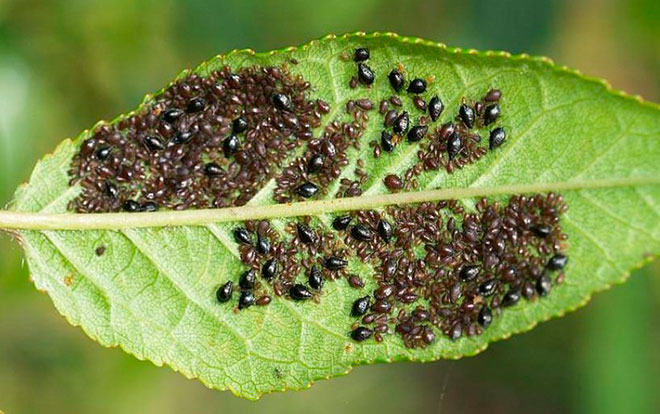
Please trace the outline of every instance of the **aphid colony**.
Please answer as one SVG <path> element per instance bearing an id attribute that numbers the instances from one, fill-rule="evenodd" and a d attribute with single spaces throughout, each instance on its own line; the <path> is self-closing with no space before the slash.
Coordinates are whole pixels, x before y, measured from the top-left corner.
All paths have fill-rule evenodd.
<path id="1" fill-rule="evenodd" d="M 255 304 L 266 305 L 271 301 L 265 285 L 270 284 L 275 295 L 298 301 L 319 299 L 325 280 L 346 279 L 350 288 L 361 289 L 365 286 L 359 276 L 348 272 L 350 261 L 369 263 L 375 271 L 373 275 L 378 287 L 372 291 L 359 293 L 349 312 L 357 321 L 348 331 L 354 340 L 361 341 L 371 338 L 381 342 L 383 333 L 398 333 L 407 347 L 424 347 L 434 342 L 438 331 L 452 339 L 481 334 L 504 308 L 515 305 L 522 299 L 533 301 L 547 295 L 555 284 L 561 283 L 567 258 L 564 254 L 567 237 L 561 231 L 559 220 L 566 207 L 562 197 L 553 193 L 546 195 L 512 196 L 505 205 L 481 199 L 473 212 L 468 212 L 456 201 L 389 207 L 383 212 L 369 210 L 336 216 L 332 223 L 333 231 L 325 231 L 321 225 L 313 226 L 308 216 L 287 226 L 288 240 L 281 240 L 265 220 L 234 229 L 235 240 L 241 245 L 241 258 L 247 269 L 239 278 L 238 310 Z M 219 302 L 230 301 L 233 285 L 229 280 L 217 292 Z"/>

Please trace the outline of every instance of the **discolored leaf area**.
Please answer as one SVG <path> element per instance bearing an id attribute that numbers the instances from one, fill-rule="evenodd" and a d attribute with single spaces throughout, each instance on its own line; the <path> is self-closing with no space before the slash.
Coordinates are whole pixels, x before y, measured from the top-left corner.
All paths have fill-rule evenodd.
<path id="1" fill-rule="evenodd" d="M 388 34 L 330 36 L 299 47 L 264 53 L 237 51 L 215 57 L 192 71 L 203 77 L 226 66 L 233 71 L 256 66 L 281 67 L 309 82 L 308 99 L 322 99 L 331 110 L 312 131 L 317 138 L 330 122 L 348 120 L 347 103 L 368 98 L 375 106 L 355 145 L 346 149 L 347 162 L 340 175 L 300 204 L 301 196 L 293 197 L 294 204 L 278 203 L 275 196 L 278 175 L 295 157 L 282 161 L 243 208 L 175 211 L 165 209 L 155 213 L 71 214 L 72 201 L 82 194 L 79 181 L 70 186 L 72 160 L 92 132 L 86 131 L 74 140 L 67 140 L 37 164 L 29 183 L 19 188 L 9 210 L 22 219 L 14 222 L 0 215 L 0 226 L 16 228 L 35 286 L 49 294 L 60 313 L 103 346 L 118 346 L 141 359 L 168 366 L 207 385 L 253 400 L 268 392 L 309 387 L 314 381 L 344 374 L 358 364 L 407 360 L 423 361 L 470 356 L 484 350 L 489 343 L 533 328 L 536 324 L 583 306 L 593 293 L 625 280 L 631 270 L 660 254 L 660 107 L 612 90 L 606 84 L 553 64 L 548 59 L 450 48 L 423 40 Z M 570 258 L 561 284 L 554 284 L 549 295 L 521 301 L 497 313 L 491 325 L 480 334 L 452 339 L 435 327 L 435 339 L 429 346 L 407 347 L 399 334 L 384 335 L 381 343 L 371 338 L 358 342 L 349 335 L 358 319 L 351 315 L 354 302 L 378 288 L 373 265 L 354 256 L 348 257 L 348 270 L 360 277 L 365 287 L 352 288 L 347 277 L 326 281 L 314 301 L 299 287 L 296 300 L 275 296 L 271 285 L 262 283 L 272 298 L 270 305 L 236 309 L 237 293 L 230 302 L 218 303 L 215 290 L 229 280 L 238 287 L 240 275 L 247 270 L 232 231 L 240 224 L 231 220 L 269 218 L 273 231 L 290 240 L 286 227 L 298 217 L 311 216 L 314 229 L 333 234 L 332 220 L 344 210 L 373 209 L 384 213 L 386 204 L 406 204 L 445 198 L 456 199 L 465 210 L 474 212 L 480 198 L 504 202 L 515 193 L 550 193 L 561 193 L 568 208 L 560 217 L 561 230 L 568 236 L 563 252 Z M 396 94 L 387 75 L 397 67 L 409 82 L 417 76 L 428 84 L 420 95 L 427 104 L 437 94 L 445 106 L 436 123 L 429 121 L 428 135 L 445 122 L 454 121 L 462 101 L 478 100 L 493 88 L 502 91 L 498 124 L 506 130 L 506 139 L 479 159 L 456 169 L 437 168 L 419 173 L 416 187 L 406 186 L 387 176 L 401 176 L 418 161 L 418 151 L 428 137 L 422 129 L 398 143 L 396 150 L 375 158 L 372 141 L 380 143 L 384 115 L 378 113 L 378 102 L 399 95 L 413 127 L 422 113 L 406 85 Z M 359 161 L 366 176 L 360 186 L 361 196 L 336 198 L 344 190 L 340 178 L 355 180 Z M 372 72 L 374 82 L 353 59 L 357 48 L 368 48 L 368 59 L 359 58 Z M 144 99 L 141 109 L 155 102 L 163 91 Z M 476 126 L 486 142 L 491 126 Z"/>

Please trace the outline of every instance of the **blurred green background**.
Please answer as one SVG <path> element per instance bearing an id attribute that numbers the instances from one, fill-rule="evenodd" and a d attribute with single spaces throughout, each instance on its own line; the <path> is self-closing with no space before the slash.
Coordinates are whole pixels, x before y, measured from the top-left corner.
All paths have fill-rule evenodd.
<path id="1" fill-rule="evenodd" d="M 270 49 L 299 44 L 331 32 L 364 31 L 391 31 L 428 38 L 454 46 L 543 54 L 591 75 L 607 78 L 616 87 L 654 101 L 660 100 L 660 2 L 656 0 L 556 0 L 443 1 L 371 0 L 293 1 L 131 0 L 0 0 L 0 203 L 8 202 L 16 186 L 26 179 L 36 160 L 63 138 L 77 135 L 83 129 L 135 107 L 145 93 L 160 89 L 182 69 L 234 48 Z M 512 412 L 639 413 L 660 411 L 660 290 L 660 266 L 656 263 L 634 273 L 628 283 L 596 296 L 589 306 L 566 317 L 542 324 L 531 332 L 491 346 L 489 350 L 474 358 L 425 364 L 398 364 L 358 367 L 348 376 L 315 384 L 310 390 L 269 395 L 255 403 L 241 400 L 226 392 L 212 391 L 169 370 L 141 362 L 119 350 L 101 348 L 59 316 L 46 295 L 36 292 L 21 261 L 21 249 L 4 235 L 0 237 L 0 412 L 13 413 L 89 413 L 270 412 L 395 412 L 508 413 Z"/>

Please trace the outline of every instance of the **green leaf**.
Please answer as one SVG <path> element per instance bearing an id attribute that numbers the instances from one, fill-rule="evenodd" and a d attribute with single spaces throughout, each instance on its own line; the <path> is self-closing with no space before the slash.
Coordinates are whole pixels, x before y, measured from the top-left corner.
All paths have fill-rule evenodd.
<path id="1" fill-rule="evenodd" d="M 332 36 L 298 47 L 263 53 L 236 51 L 214 58 L 193 70 L 202 75 L 228 64 L 233 69 L 255 65 L 288 65 L 293 74 L 301 74 L 313 84 L 311 94 L 328 102 L 335 112 L 324 118 L 325 124 L 341 114 L 348 100 L 368 97 L 375 103 L 394 94 L 385 75 L 400 62 L 408 74 L 435 77 L 424 97 L 440 94 L 447 107 L 440 121 L 449 121 L 464 97 L 479 99 L 491 87 L 504 91 L 502 123 L 509 133 L 505 144 L 475 163 L 450 174 L 443 170 L 424 173 L 419 177 L 419 191 L 389 194 L 382 181 L 387 174 L 404 172 L 416 159 L 417 144 L 402 143 L 395 153 L 374 160 L 369 142 L 378 137 L 382 128 L 381 116 L 372 116 L 358 150 L 350 149 L 344 176 L 352 179 L 356 160 L 363 159 L 369 176 L 362 197 L 336 199 L 337 182 L 323 201 L 274 205 L 271 182 L 245 207 L 211 210 L 125 214 L 67 214 L 67 204 L 79 193 L 79 186 L 70 187 L 68 171 L 73 156 L 90 131 L 63 143 L 37 165 L 28 184 L 19 188 L 9 211 L 0 213 L 0 227 L 17 229 L 36 288 L 47 292 L 66 319 L 104 346 L 119 346 L 138 358 L 169 366 L 186 376 L 252 400 L 268 392 L 309 387 L 314 381 L 347 373 L 354 365 L 405 360 L 424 361 L 475 355 L 492 342 L 532 328 L 535 324 L 583 306 L 593 293 L 625 280 L 632 269 L 660 254 L 660 107 L 612 90 L 608 85 L 552 63 L 549 59 L 451 48 L 426 41 L 387 34 Z M 386 335 L 383 342 L 353 342 L 347 334 L 354 319 L 349 314 L 353 300 L 376 288 L 372 269 L 352 258 L 350 269 L 360 269 L 367 286 L 362 290 L 350 288 L 344 279 L 327 283 L 319 304 L 275 298 L 269 306 L 251 308 L 237 313 L 215 301 L 215 289 L 226 279 L 236 280 L 244 269 L 232 236 L 232 220 L 269 217 L 279 230 L 290 220 L 276 217 L 318 215 L 320 224 L 327 225 L 337 211 L 373 208 L 430 200 L 456 198 L 470 209 L 481 195 L 501 200 L 506 194 L 546 192 L 561 192 L 569 208 L 560 220 L 564 232 L 569 236 L 569 260 L 564 283 L 540 300 L 522 302 L 504 311 L 483 334 L 452 341 L 438 331 L 436 341 L 426 348 L 406 349 L 399 335 Z M 356 65 L 341 56 L 361 46 L 369 47 L 376 81 L 371 89 L 347 87 Z M 102 257 L 94 254 L 98 245 L 108 248 Z M 406 97 L 403 106 L 413 113 L 412 101 Z"/>

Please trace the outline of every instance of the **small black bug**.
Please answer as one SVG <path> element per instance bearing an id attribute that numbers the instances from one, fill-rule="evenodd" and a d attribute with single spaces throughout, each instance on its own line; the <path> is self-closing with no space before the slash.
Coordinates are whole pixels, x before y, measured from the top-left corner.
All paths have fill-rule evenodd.
<path id="1" fill-rule="evenodd" d="M 143 203 L 142 203 L 140 207 L 140 211 L 145 212 L 154 212 L 158 210 L 158 205 L 156 202 L 152 201 L 147 201 Z"/>
<path id="2" fill-rule="evenodd" d="M 486 306 L 484 306 L 480 311 L 478 315 L 477 321 L 484 329 L 488 327 L 492 322 L 492 318 L 493 320 L 491 309 Z"/>
<path id="3" fill-rule="evenodd" d="M 355 50 L 354 59 L 355 62 L 362 62 L 368 60 L 370 57 L 370 52 L 368 48 L 360 47 L 362 48 L 358 48 Z"/>
<path id="4" fill-rule="evenodd" d="M 219 287 L 216 293 L 216 297 L 218 301 L 222 303 L 226 302 L 230 300 L 233 292 L 233 281 L 229 281 Z"/>
<path id="5" fill-rule="evenodd" d="M 174 108 L 175 109 L 170 109 L 163 112 L 162 117 L 162 118 L 165 122 L 172 123 L 174 122 L 182 116 L 185 114 L 182 110 Z"/>
<path id="6" fill-rule="evenodd" d="M 370 85 L 374 82 L 375 76 L 373 72 L 370 67 L 363 63 L 359 63 L 358 66 L 358 78 L 360 82 L 366 85 Z"/>
<path id="7" fill-rule="evenodd" d="M 390 72 L 388 76 L 390 83 L 394 90 L 398 92 L 403 86 L 405 82 L 404 76 L 397 70 L 395 69 Z"/>
<path id="8" fill-rule="evenodd" d="M 217 176 L 222 174 L 223 170 L 221 166 L 214 162 L 211 162 L 204 165 L 204 171 L 206 175 L 211 176 Z"/>
<path id="9" fill-rule="evenodd" d="M 131 199 L 127 200 L 123 203 L 123 207 L 124 211 L 129 212 L 136 212 L 140 210 L 140 204 L 137 202 Z"/>
<path id="10" fill-rule="evenodd" d="M 388 243 L 391 239 L 393 231 L 391 224 L 387 221 L 383 219 L 382 219 L 378 222 L 377 229 L 380 237 L 382 238 L 384 242 Z"/>
<path id="11" fill-rule="evenodd" d="M 536 236 L 543 238 L 547 237 L 552 232 L 552 228 L 549 226 L 544 224 L 540 224 L 532 227 L 532 230 Z"/>
<path id="12" fill-rule="evenodd" d="M 503 297 L 501 302 L 502 306 L 507 307 L 515 305 L 520 299 L 521 298 L 521 294 L 520 290 L 516 290 L 512 289 L 507 292 Z"/>
<path id="13" fill-rule="evenodd" d="M 234 120 L 232 124 L 232 130 L 234 134 L 238 134 L 243 132 L 248 129 L 248 124 L 246 120 L 244 118 L 240 117 Z"/>
<path id="14" fill-rule="evenodd" d="M 262 255 L 268 254 L 270 252 L 271 246 L 269 239 L 261 234 L 259 234 L 257 238 L 257 242 L 256 247 L 257 252 Z"/>
<path id="15" fill-rule="evenodd" d="M 291 298 L 297 301 L 302 301 L 310 299 L 314 296 L 309 289 L 305 285 L 299 284 L 294 284 L 289 290 L 289 294 Z"/>
<path id="16" fill-rule="evenodd" d="M 346 229 L 349 225 L 353 218 L 349 215 L 343 215 L 345 216 L 340 216 L 335 218 L 333 221 L 332 225 L 335 230 L 341 231 Z"/>
<path id="17" fill-rule="evenodd" d="M 225 156 L 225 157 L 229 157 L 237 152 L 240 144 L 239 139 L 236 135 L 231 135 L 224 139 L 223 144 L 223 152 Z"/>
<path id="18" fill-rule="evenodd" d="M 429 115 L 431 116 L 432 121 L 436 121 L 440 116 L 442 113 L 444 109 L 444 105 L 440 98 L 436 96 L 435 96 L 429 101 L 428 106 Z"/>
<path id="19" fill-rule="evenodd" d="M 419 141 L 424 138 L 428 131 L 428 126 L 424 125 L 419 125 L 411 128 L 407 135 L 409 143 L 410 142 L 415 142 Z"/>
<path id="20" fill-rule="evenodd" d="M 236 242 L 248 245 L 250 245 L 252 242 L 250 233 L 246 228 L 242 227 L 237 227 L 233 232 L 234 237 L 236 241 Z"/>
<path id="21" fill-rule="evenodd" d="M 502 127 L 498 127 L 498 128 L 493 129 L 490 134 L 489 143 L 489 147 L 491 150 L 496 148 L 500 146 L 504 141 L 506 137 L 506 135 L 505 131 Z"/>
<path id="22" fill-rule="evenodd" d="M 256 299 L 252 291 L 242 291 L 240 296 L 239 299 L 239 303 L 238 308 L 240 309 L 244 309 L 249 307 L 255 304 L 256 300 Z"/>
<path id="23" fill-rule="evenodd" d="M 537 281 L 536 285 L 536 289 L 537 293 L 541 296 L 545 296 L 550 292 L 552 285 L 550 278 L 546 275 L 542 275 Z"/>
<path id="24" fill-rule="evenodd" d="M 188 131 L 181 131 L 176 134 L 172 140 L 172 143 L 179 145 L 181 145 L 187 143 L 192 139 L 194 135 L 192 132 Z"/>
<path id="25" fill-rule="evenodd" d="M 353 340 L 360 342 L 370 338 L 373 334 L 373 331 L 365 327 L 360 326 L 353 330 L 350 335 Z"/>
<path id="26" fill-rule="evenodd" d="M 403 111 L 395 120 L 393 125 L 393 129 L 394 133 L 401 135 L 402 135 L 408 130 L 409 126 L 409 116 L 407 111 Z"/>
<path id="27" fill-rule="evenodd" d="M 331 257 L 327 257 L 324 261 L 324 265 L 327 269 L 332 270 L 338 270 L 343 268 L 347 266 L 348 262 L 345 260 L 339 257 L 335 256 L 329 256 Z"/>
<path id="28" fill-rule="evenodd" d="M 299 238 L 302 243 L 307 244 L 313 244 L 317 242 L 317 237 L 314 231 L 308 226 L 302 223 L 297 223 L 297 233 Z"/>
<path id="29" fill-rule="evenodd" d="M 475 121 L 475 113 L 473 108 L 465 104 L 461 104 L 459 108 L 459 116 L 467 128 L 473 128 Z"/>
<path id="30" fill-rule="evenodd" d="M 420 94 L 426 91 L 427 84 L 425 80 L 418 78 L 414 78 L 410 83 L 408 87 L 407 92 L 415 94 Z"/>
<path id="31" fill-rule="evenodd" d="M 296 193 L 302 197 L 307 198 L 309 198 L 315 195 L 318 191 L 318 187 L 314 184 L 310 182 L 305 182 L 296 188 Z"/>
<path id="32" fill-rule="evenodd" d="M 119 197 L 119 191 L 116 185 L 109 181 L 106 181 L 105 186 L 105 191 L 108 196 L 114 199 L 120 198 Z"/>
<path id="33" fill-rule="evenodd" d="M 248 290 L 252 290 L 254 287 L 256 283 L 256 272 L 252 269 L 246 271 L 240 276 L 239 280 L 239 284 L 241 288 L 241 289 Z"/>
<path id="34" fill-rule="evenodd" d="M 190 113 L 198 112 L 204 110 L 206 103 L 204 99 L 200 97 L 197 97 L 190 100 L 187 106 L 187 111 Z"/>
<path id="35" fill-rule="evenodd" d="M 490 279 L 485 281 L 480 285 L 479 286 L 478 291 L 481 296 L 489 296 L 493 294 L 494 293 L 497 286 L 497 283 L 495 279 Z"/>
<path id="36" fill-rule="evenodd" d="M 277 260 L 273 258 L 266 261 L 262 267 L 262 275 L 265 279 L 270 280 L 274 278 L 277 274 L 279 269 L 279 265 Z"/>
<path id="37" fill-rule="evenodd" d="M 372 239 L 373 237 L 373 232 L 368 228 L 360 224 L 357 224 L 351 228 L 351 236 L 357 240 L 362 241 L 368 241 Z"/>
<path id="38" fill-rule="evenodd" d="M 111 152 L 111 148 L 109 147 L 101 147 L 96 150 L 95 154 L 96 158 L 100 161 L 105 161 L 109 157 Z"/>
<path id="39" fill-rule="evenodd" d="M 447 148 L 449 159 L 452 160 L 458 155 L 461 150 L 462 146 L 462 141 L 459 133 L 456 131 L 450 135 L 447 144 Z"/>
<path id="40" fill-rule="evenodd" d="M 553 270 L 559 270 L 564 268 L 568 260 L 568 259 L 565 255 L 561 254 L 557 254 L 551 258 L 548 262 L 546 266 L 548 269 Z"/>
<path id="41" fill-rule="evenodd" d="M 308 282 L 311 288 L 316 289 L 316 290 L 321 289 L 324 283 L 324 278 L 320 270 L 316 265 L 312 265 L 309 273 Z"/>
<path id="42" fill-rule="evenodd" d="M 324 166 L 325 158 L 322 154 L 314 154 L 309 160 L 307 163 L 307 172 L 310 173 L 316 173 L 321 170 L 322 167 Z"/>
<path id="43" fill-rule="evenodd" d="M 484 125 L 488 125 L 492 123 L 497 120 L 501 114 L 500 108 L 498 104 L 492 104 L 494 105 L 490 105 L 485 108 L 484 117 Z"/>
<path id="44" fill-rule="evenodd" d="M 365 314 L 369 308 L 370 304 L 370 298 L 369 296 L 365 296 L 363 297 L 358 299 L 353 303 L 352 308 L 351 315 L 355 317 L 357 317 L 361 316 Z"/>
<path id="45" fill-rule="evenodd" d="M 381 136 L 381 146 L 384 151 L 389 152 L 393 151 L 395 147 L 395 145 L 392 140 L 392 135 L 386 131 L 382 131 Z"/>
<path id="46" fill-rule="evenodd" d="M 272 101 L 274 105 L 277 109 L 288 111 L 292 111 L 293 110 L 293 106 L 290 99 L 287 95 L 280 93 L 276 93 L 272 95 Z"/>
<path id="47" fill-rule="evenodd" d="M 480 271 L 480 270 L 479 266 L 475 265 L 464 265 L 458 274 L 463 282 L 467 282 L 472 280 L 477 277 Z"/>
<path id="48" fill-rule="evenodd" d="M 160 137 L 152 135 L 144 138 L 144 143 L 147 148 L 152 151 L 156 151 L 165 149 L 165 145 Z"/>

